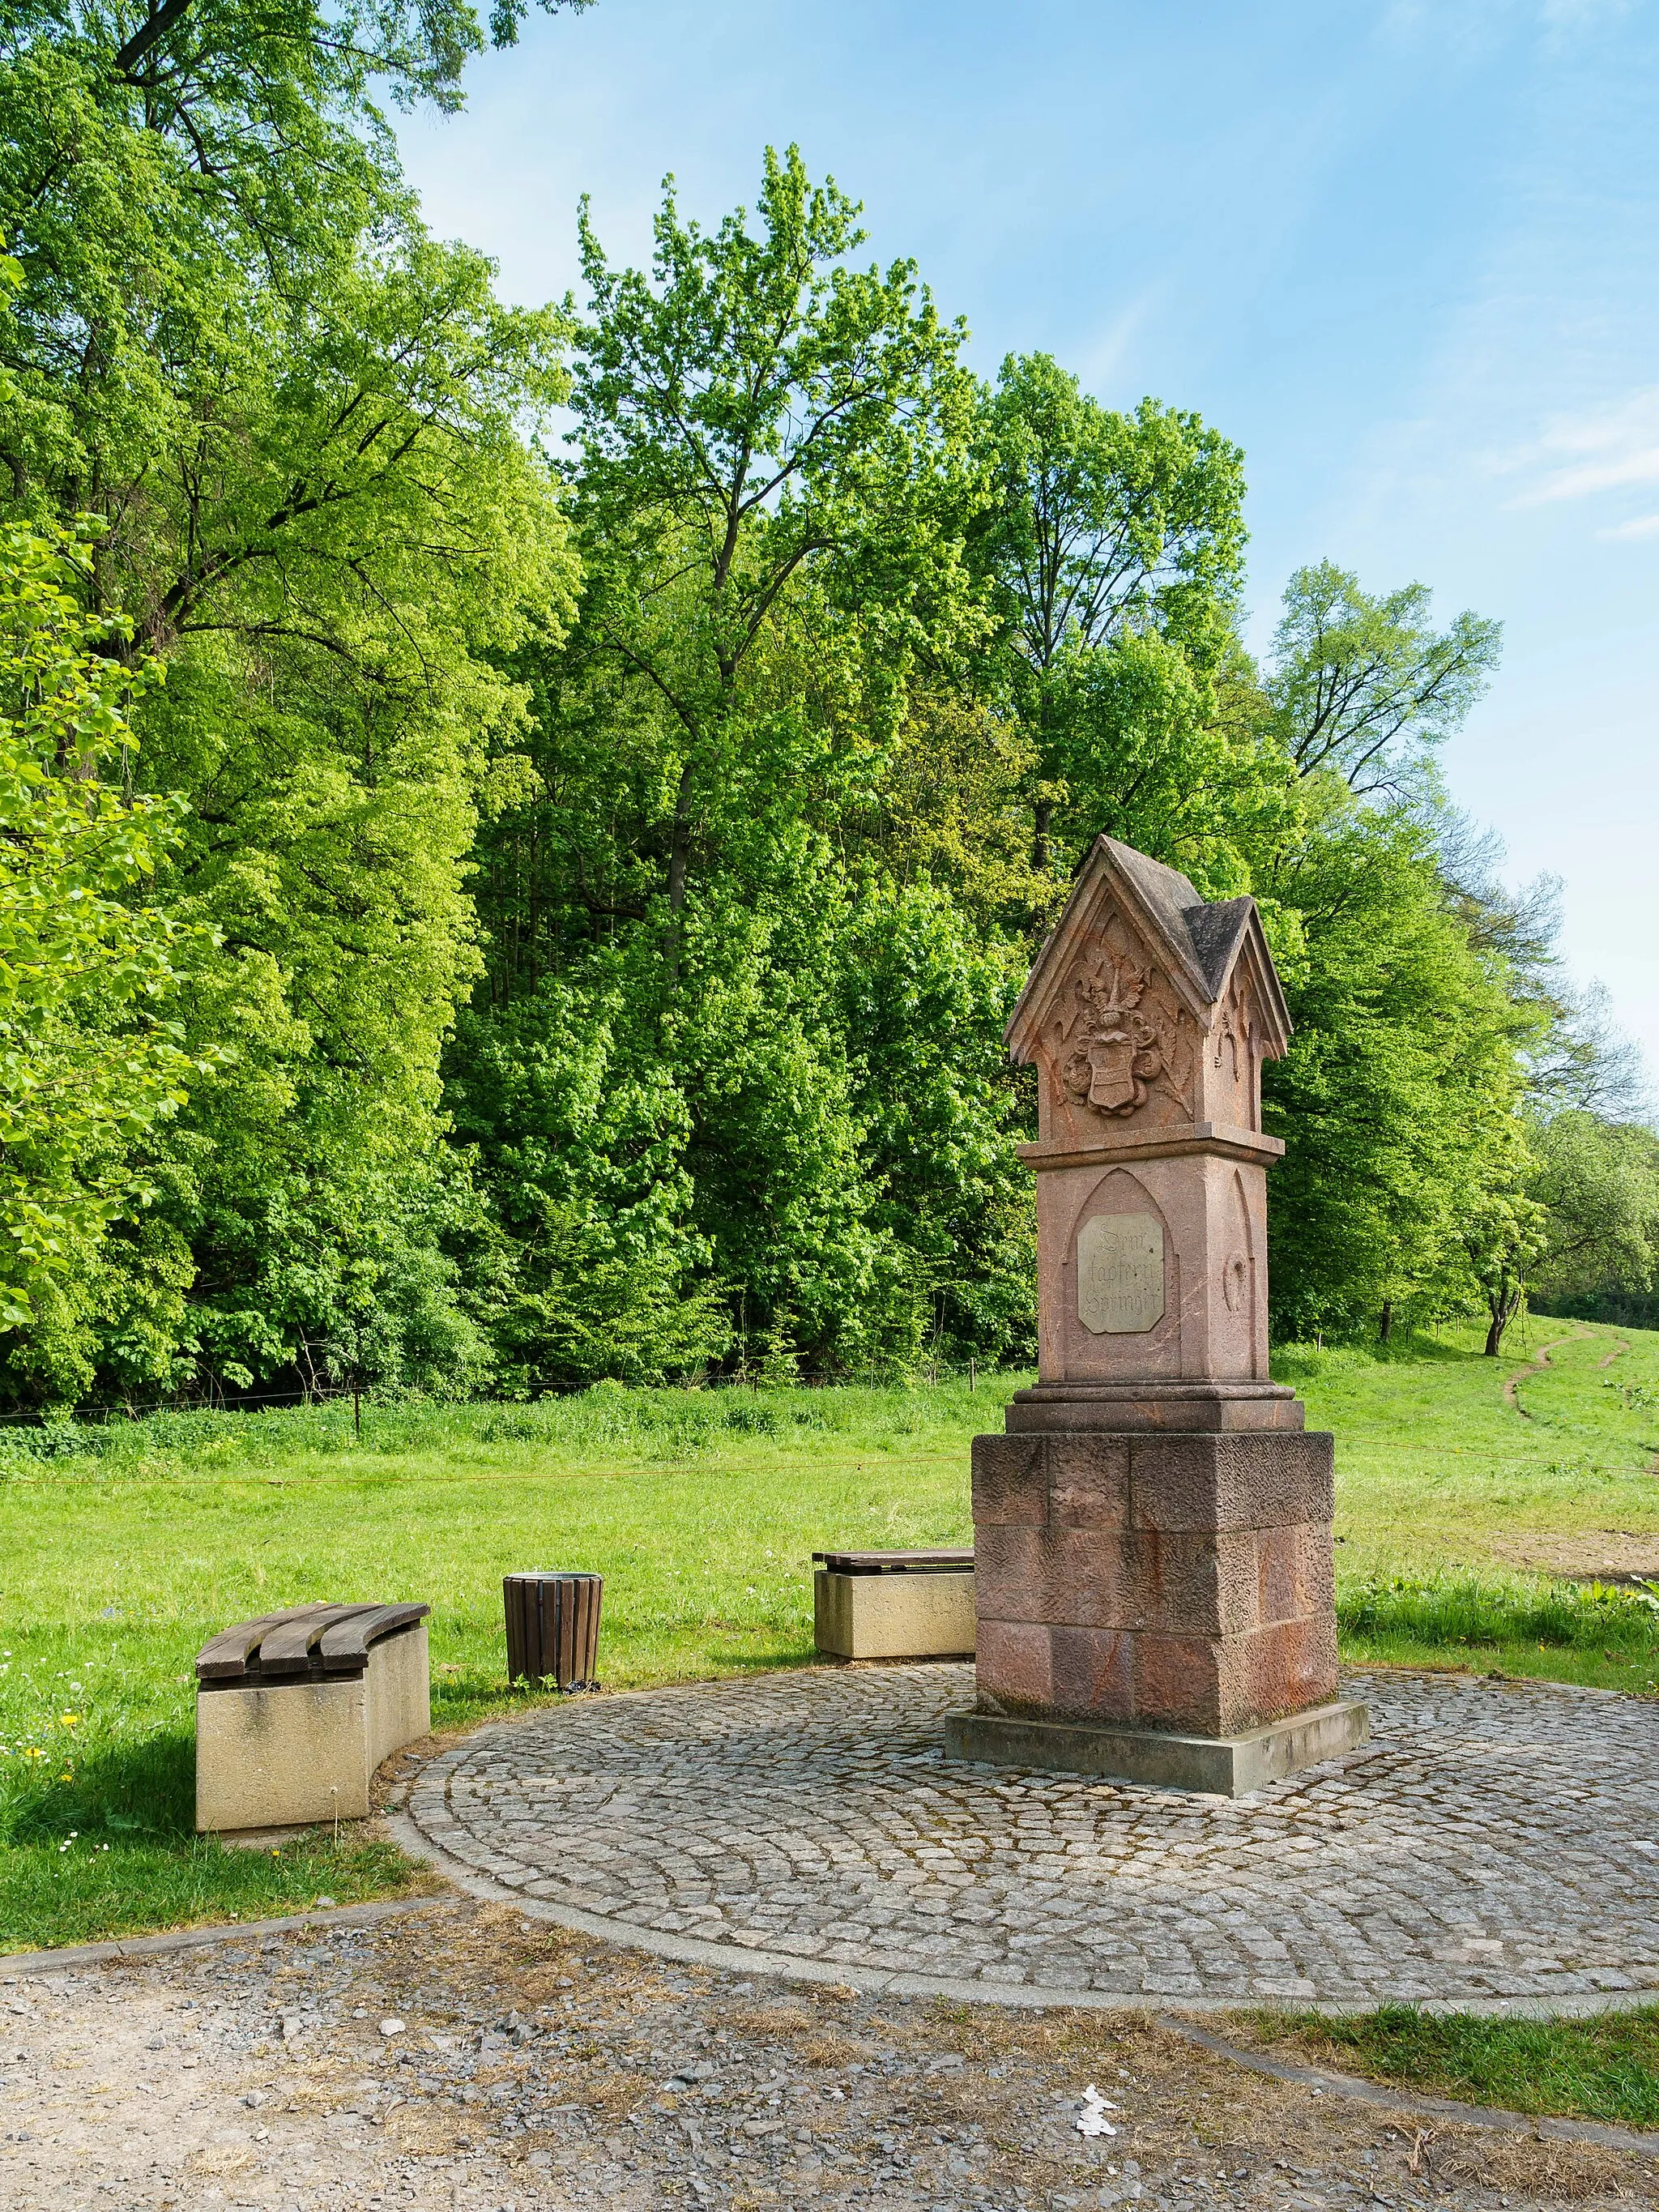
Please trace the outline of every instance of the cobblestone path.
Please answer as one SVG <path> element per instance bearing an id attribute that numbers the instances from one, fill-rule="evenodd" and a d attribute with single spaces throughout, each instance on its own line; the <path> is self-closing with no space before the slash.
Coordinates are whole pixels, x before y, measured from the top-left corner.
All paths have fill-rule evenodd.
<path id="1" fill-rule="evenodd" d="M 789 1966 L 831 1979 L 882 1973 L 893 1990 L 1090 2002 L 1156 1999 L 1189 2005 L 1296 1998 L 1334 2005 L 1432 1998 L 1480 2007 L 1523 1997 L 1566 2010 L 1595 2008 L 1613 1993 L 1659 1988 L 1659 1706 L 1613 1694 L 1528 1683 L 1405 1674 L 1349 1676 L 1344 1690 L 1370 1705 L 1371 1743 L 1244 1800 L 1230 1801 L 947 1762 L 941 1751 L 941 1717 L 972 1697 L 969 1667 L 799 1671 L 574 1702 L 482 1730 L 421 1771 L 406 1810 L 441 1861 L 507 1893 L 713 1964 Z"/>

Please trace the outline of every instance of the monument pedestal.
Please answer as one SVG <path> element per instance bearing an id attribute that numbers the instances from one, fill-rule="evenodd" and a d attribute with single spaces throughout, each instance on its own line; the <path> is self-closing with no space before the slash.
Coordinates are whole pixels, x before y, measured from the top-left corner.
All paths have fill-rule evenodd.
<path id="1" fill-rule="evenodd" d="M 1180 1431 L 1147 1427 L 1133 1431 L 1060 1430 L 977 1437 L 972 1448 L 977 1605 L 977 1711 L 952 1717 L 946 1742 L 951 1755 L 1237 1794 L 1355 1746 L 1367 1733 L 1364 1708 L 1339 1701 L 1332 1559 L 1333 1438 L 1295 1429 Z"/>

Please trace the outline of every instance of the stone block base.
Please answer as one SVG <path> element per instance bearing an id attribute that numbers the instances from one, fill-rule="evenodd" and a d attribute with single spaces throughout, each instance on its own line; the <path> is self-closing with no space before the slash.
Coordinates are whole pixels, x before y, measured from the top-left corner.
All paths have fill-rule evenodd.
<path id="1" fill-rule="evenodd" d="M 1288 1428 L 1243 1432 L 1019 1432 L 974 1439 L 973 1491 L 978 1611 L 977 1682 L 979 1711 L 998 1717 L 1229 1739 L 1330 1703 L 1337 1696 L 1337 1640 L 1333 1593 L 1333 1440 L 1328 1435 Z"/>
<path id="2" fill-rule="evenodd" d="M 850 1574 L 820 1568 L 814 1576 L 815 1642 L 820 1655 L 843 1661 L 973 1657 L 975 1641 L 975 1574 L 973 1571 Z"/>
<path id="3" fill-rule="evenodd" d="M 1231 1737 L 1206 1737 L 1095 1725 L 1065 1724 L 975 1713 L 951 1714 L 945 1720 L 945 1749 L 951 1758 L 989 1765 L 1033 1768 L 1231 1797 L 1249 1794 L 1302 1768 L 1357 1747 L 1369 1738 L 1368 1710 L 1358 1703 L 1340 1700 Z"/>
<path id="4" fill-rule="evenodd" d="M 197 1828 L 202 1832 L 232 1833 L 366 1818 L 370 1811 L 370 1785 L 376 1769 L 393 1751 L 429 1733 L 429 1662 L 427 1626 L 424 1620 L 371 1645 L 363 1675 L 201 1687 L 197 1698 Z"/>

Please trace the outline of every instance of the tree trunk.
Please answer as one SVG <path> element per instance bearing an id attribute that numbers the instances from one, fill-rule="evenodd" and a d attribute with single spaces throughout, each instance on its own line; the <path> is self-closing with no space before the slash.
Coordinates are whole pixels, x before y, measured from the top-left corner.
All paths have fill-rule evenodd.
<path id="1" fill-rule="evenodd" d="M 1383 1302 L 1381 1311 L 1379 1328 L 1379 1340 L 1386 1344 L 1391 1338 L 1393 1318 L 1393 1310 L 1391 1298 Z"/>
<path id="2" fill-rule="evenodd" d="M 1047 872 L 1049 864 L 1049 844 L 1052 803 L 1045 799 L 1037 801 L 1034 811 L 1034 832 L 1031 865 L 1037 872 Z"/>
<path id="3" fill-rule="evenodd" d="M 1522 1301 L 1522 1286 L 1517 1285 L 1488 1297 L 1489 1311 L 1492 1316 L 1485 1347 L 1485 1356 L 1498 1357 L 1505 1328 L 1518 1310 Z"/>

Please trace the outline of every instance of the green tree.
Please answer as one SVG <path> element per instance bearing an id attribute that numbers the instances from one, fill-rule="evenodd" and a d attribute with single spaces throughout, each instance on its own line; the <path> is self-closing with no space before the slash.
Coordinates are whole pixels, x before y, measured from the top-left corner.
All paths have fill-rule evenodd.
<path id="1" fill-rule="evenodd" d="M 132 797 L 128 782 L 135 750 L 127 706 L 157 675 L 150 665 L 128 670 L 109 654 L 110 625 L 83 612 L 79 594 L 91 545 L 64 532 L 27 531 L 14 525 L 0 532 L 0 1327 L 9 1331 L 39 1320 L 112 1219 L 143 1207 L 146 1194 L 131 1162 L 135 1145 L 179 1108 L 213 1055 L 189 1053 L 178 1013 L 185 969 L 203 948 L 140 896 L 180 833 L 179 807 L 166 799 Z"/>
<path id="2" fill-rule="evenodd" d="M 1400 1312 L 1463 1310 L 1478 1289 L 1469 1273 L 1471 1224 L 1480 1218 L 1479 1249 L 1508 1251 L 1498 1215 L 1524 1213 L 1523 1052 L 1538 1033 L 1538 1016 L 1513 996 L 1505 963 L 1472 941 L 1442 884 L 1431 826 L 1413 815 L 1337 799 L 1263 873 L 1261 884 L 1298 920 L 1303 949 L 1285 975 L 1295 1034 L 1288 1059 L 1264 1070 L 1264 1120 L 1288 1148 L 1269 1182 L 1275 1325 L 1284 1334 L 1357 1334 Z M 1511 1252 L 1505 1277 L 1519 1279 Z"/>
<path id="3" fill-rule="evenodd" d="M 971 388 L 955 359 L 963 332 L 943 327 L 910 263 L 857 271 L 846 260 L 862 241 L 855 206 L 830 181 L 813 185 L 794 148 L 781 160 L 768 149 L 754 235 L 739 210 L 709 234 L 680 218 L 670 185 L 655 223 L 653 273 L 612 270 L 583 210 L 580 250 L 593 313 L 579 341 L 572 399 L 580 459 L 574 481 L 586 574 L 582 641 L 660 706 L 664 816 L 659 837 L 667 968 L 672 980 L 696 848 L 715 850 L 805 768 L 819 742 L 790 701 L 745 684 L 787 608 L 811 603 L 831 654 L 856 650 L 848 614 L 884 649 L 848 673 L 879 731 L 897 719 L 907 651 L 960 593 L 953 460 L 965 448 Z"/>
<path id="4" fill-rule="evenodd" d="M 1243 547 L 1242 455 L 1198 416 L 1146 398 L 1130 416 L 1103 408 L 1047 355 L 1007 358 L 983 412 L 994 495 L 976 532 L 978 556 L 994 578 L 1012 649 L 1012 696 L 1036 750 L 1030 793 L 1034 865 L 1047 869 L 1056 812 L 1079 782 L 1098 788 L 1102 717 L 1126 706 L 1127 690 L 1193 684 L 1224 653 Z M 1120 672 L 1109 665 L 1114 647 L 1132 664 Z M 1175 648 L 1162 660 L 1151 651 L 1156 639 Z M 1170 706 L 1166 695 L 1155 711 L 1167 725 Z"/>
<path id="5" fill-rule="evenodd" d="M 460 65 L 484 33 L 466 7 L 252 9 L 236 0 L 119 16 L 74 9 L 13 10 L 0 51 L 0 95 L 11 141 L 0 187 L 21 269 L 16 312 L 0 343 L 10 397 L 1 430 L 15 508 L 38 517 L 88 508 L 105 521 L 79 584 L 116 665 L 154 657 L 169 678 L 137 708 L 136 788 L 182 803 L 154 896 L 178 927 L 219 939 L 179 1009 L 191 1053 L 234 1046 L 234 1063 L 142 1149 L 152 1206 L 81 1256 L 77 1297 L 18 1355 L 65 1376 L 96 1368 L 106 1389 L 239 1387 L 331 1358 L 340 1343 L 452 1346 L 459 1374 L 477 1372 L 442 1239 L 464 1234 L 438 1116 L 438 1052 L 478 962 L 465 879 L 477 809 L 493 804 L 490 762 L 525 704 L 504 664 L 534 626 L 556 635 L 574 583 L 559 496 L 526 440 L 565 391 L 562 314 L 504 310 L 482 257 L 424 235 L 370 93 L 453 104 Z M 384 1304 L 359 1328 L 369 1281 Z"/>
<path id="6" fill-rule="evenodd" d="M 1538 1163 L 1530 1193 L 1543 1211 L 1547 1255 L 1534 1271 L 1537 1287 L 1556 1297 L 1606 1291 L 1646 1291 L 1653 1287 L 1656 1263 L 1659 1261 L 1659 1136 L 1644 1126 L 1611 1123 L 1583 1109 L 1557 1113 L 1534 1139 Z"/>
<path id="7" fill-rule="evenodd" d="M 653 272 L 614 271 L 584 234 L 593 309 L 574 367 L 579 460 L 570 471 L 585 581 L 569 643 L 521 659 L 534 703 L 514 793 L 481 837 L 480 905 L 490 933 L 488 978 L 449 1054 L 450 1097 L 514 1255 L 525 1371 L 552 1375 L 604 1353 L 606 1315 L 627 1311 L 639 1361 L 683 1370 L 720 1354 L 711 1317 L 675 1338 L 675 1316 L 720 1315 L 732 1358 L 830 1374 L 914 1365 L 939 1326 L 1006 1344 L 1029 1330 L 1029 1275 L 1006 1135 L 1022 1111 L 997 1043 L 1018 968 L 994 908 L 1026 899 L 1018 836 L 1003 864 L 964 843 L 965 827 L 1001 810 L 1001 754 L 983 711 L 953 679 L 985 618 L 960 548 L 977 498 L 971 387 L 910 265 L 859 271 L 854 207 L 832 185 L 812 186 L 795 155 L 769 159 L 755 223 L 739 213 L 708 233 L 664 208 Z M 981 946 L 941 879 L 953 876 L 993 936 Z M 938 1141 L 931 1174 L 918 1133 L 925 1126 Z M 941 796 L 947 754 L 957 795 Z"/>
<path id="8" fill-rule="evenodd" d="M 1327 561 L 1297 570 L 1290 580 L 1265 686 L 1279 740 L 1300 775 L 1337 774 L 1358 795 L 1403 792 L 1425 760 L 1457 729 L 1486 689 L 1501 645 L 1501 624 L 1466 611 L 1439 633 L 1430 623 L 1431 592 L 1418 583 L 1382 596 L 1365 593 L 1356 575 Z"/>
<path id="9" fill-rule="evenodd" d="M 0 442 L 15 497 L 32 508 L 100 511 L 111 522 L 101 558 L 118 564 L 125 524 L 143 515 L 132 487 L 218 403 L 226 362 L 284 326 L 353 266 L 366 236 L 392 237 L 415 219 L 374 94 L 456 107 L 465 63 L 484 45 L 484 31 L 468 0 L 352 0 L 323 11 L 307 0 L 165 0 L 143 8 L 87 0 L 10 0 L 0 21 L 0 106 L 6 155 L 0 164 L 0 228 L 20 261 L 23 283 L 3 356 L 15 382 Z M 495 44 L 511 43 L 525 10 L 521 0 L 496 0 L 489 31 Z"/>

